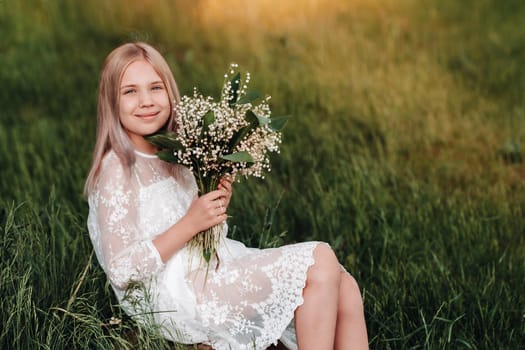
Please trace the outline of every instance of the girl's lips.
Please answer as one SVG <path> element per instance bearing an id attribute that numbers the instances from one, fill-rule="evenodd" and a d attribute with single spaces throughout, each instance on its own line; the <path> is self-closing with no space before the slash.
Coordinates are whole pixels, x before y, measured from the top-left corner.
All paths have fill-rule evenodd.
<path id="1" fill-rule="evenodd" d="M 153 113 L 140 114 L 136 114 L 136 117 L 145 119 L 150 118 L 157 116 L 159 112 L 151 112 Z"/>

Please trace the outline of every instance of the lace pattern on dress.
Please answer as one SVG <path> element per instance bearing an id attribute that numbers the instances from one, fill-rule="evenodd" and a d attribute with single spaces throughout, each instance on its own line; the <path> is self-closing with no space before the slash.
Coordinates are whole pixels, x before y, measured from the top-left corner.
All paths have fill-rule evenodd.
<path id="1" fill-rule="evenodd" d="M 305 285 L 307 269 L 314 264 L 313 251 L 319 242 L 308 242 L 271 249 L 260 250 L 235 260 L 222 263 L 218 270 L 210 269 L 204 285 L 204 270 L 194 271 L 189 278 L 197 296 L 197 319 L 213 334 L 221 334 L 208 342 L 215 350 L 238 349 L 265 349 L 271 344 L 276 342 L 293 319 L 296 308 L 303 303 L 302 291 Z"/>
<path id="2" fill-rule="evenodd" d="M 132 314 L 145 310 L 151 310 L 155 316 L 152 320 L 140 319 L 142 323 L 154 321 L 154 327 L 160 327 L 167 338 L 177 342 L 210 344 L 215 350 L 244 349 L 265 349 L 285 334 L 294 336 L 293 323 L 294 312 L 303 302 L 302 294 L 308 268 L 314 263 L 313 251 L 319 242 L 309 242 L 262 250 L 246 247 L 241 243 L 227 238 L 225 231 L 218 250 L 221 260 L 219 269 L 192 266 L 191 262 L 200 260 L 184 247 L 164 264 L 152 240 L 180 219 L 186 212 L 197 192 L 197 187 L 190 171 L 180 166 L 176 174 L 171 173 L 157 157 L 138 155 L 130 171 L 125 171 L 119 159 L 113 152 L 109 152 L 104 159 L 97 185 L 89 197 L 89 209 L 88 226 L 90 235 L 98 260 L 110 279 L 118 299 L 126 312 Z M 143 288 L 130 288 L 126 296 L 126 287 L 134 287 L 142 284 Z M 133 296 L 135 305 L 127 300 L 127 296 Z"/>
<path id="3" fill-rule="evenodd" d="M 157 250 L 151 242 L 153 238 L 178 220 L 184 212 L 184 206 L 191 201 L 193 190 L 185 191 L 173 189 L 178 185 L 170 173 L 160 171 L 164 168 L 157 163 L 161 160 L 138 157 L 130 173 L 125 170 L 115 153 L 109 152 L 104 159 L 97 185 L 89 197 L 90 211 L 88 219 L 88 225 L 97 256 L 113 285 L 118 289 L 124 290 L 129 282 L 139 282 L 145 278 L 157 274 L 164 266 Z M 153 203 L 164 190 L 168 197 L 161 197 L 162 203 Z M 183 194 L 182 198 L 177 198 L 177 194 Z"/>

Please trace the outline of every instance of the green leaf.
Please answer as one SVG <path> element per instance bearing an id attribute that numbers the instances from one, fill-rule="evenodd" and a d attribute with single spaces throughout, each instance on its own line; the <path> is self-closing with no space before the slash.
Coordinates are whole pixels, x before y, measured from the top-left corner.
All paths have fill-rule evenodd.
<path id="1" fill-rule="evenodd" d="M 251 112 L 254 114 L 258 121 L 258 124 L 261 126 L 265 125 L 271 122 L 270 118 L 259 115 L 257 113 L 250 111 Z"/>
<path id="2" fill-rule="evenodd" d="M 203 255 L 203 257 L 207 264 L 208 263 L 209 263 L 211 259 L 211 250 L 209 249 L 204 248 L 202 253 Z"/>
<path id="3" fill-rule="evenodd" d="M 162 150 L 158 152 L 157 153 L 158 158 L 164 161 L 171 163 L 178 163 L 180 162 L 177 156 L 174 155 L 173 151 L 169 150 Z"/>
<path id="4" fill-rule="evenodd" d="M 280 131 L 283 129 L 287 122 L 290 117 L 291 116 L 282 116 L 278 117 L 274 117 L 270 118 L 270 123 L 269 125 L 272 130 L 276 131 Z"/>
<path id="5" fill-rule="evenodd" d="M 203 133 L 209 130 L 209 127 L 215 120 L 214 112 L 211 110 L 207 112 L 203 118 L 203 122 L 202 133 Z"/>
<path id="6" fill-rule="evenodd" d="M 259 125 L 259 120 L 257 116 L 252 110 L 248 110 L 245 115 L 245 119 L 249 124 L 252 128 L 254 128 Z"/>
<path id="7" fill-rule="evenodd" d="M 231 89 L 229 93 L 228 99 L 228 103 L 231 108 L 237 101 L 238 97 L 238 93 L 240 82 L 241 77 L 240 72 L 237 72 L 231 80 L 230 82 L 231 84 Z"/>
<path id="8" fill-rule="evenodd" d="M 234 162 L 239 162 L 254 163 L 254 159 L 253 158 L 249 153 L 245 151 L 240 151 L 242 152 L 237 152 L 230 154 L 222 156 L 221 158 L 227 160 Z"/>
<path id="9" fill-rule="evenodd" d="M 232 138 L 228 146 L 230 150 L 233 150 L 246 135 L 252 130 L 259 125 L 259 120 L 255 114 L 250 110 L 248 110 L 245 115 L 245 119 L 249 124 L 243 127 L 236 132 Z"/>
<path id="10" fill-rule="evenodd" d="M 261 94 L 257 91 L 249 91 L 237 101 L 236 104 L 244 104 L 249 103 L 260 98 L 261 96 Z"/>
<path id="11" fill-rule="evenodd" d="M 184 147 L 178 139 L 177 134 L 172 132 L 172 133 L 150 135 L 145 137 L 147 141 L 161 149 L 182 150 Z"/>
<path id="12" fill-rule="evenodd" d="M 238 143 L 242 140 L 251 129 L 251 125 L 247 125 L 237 131 L 233 136 L 228 145 L 229 149 L 232 150 L 236 147 Z"/>

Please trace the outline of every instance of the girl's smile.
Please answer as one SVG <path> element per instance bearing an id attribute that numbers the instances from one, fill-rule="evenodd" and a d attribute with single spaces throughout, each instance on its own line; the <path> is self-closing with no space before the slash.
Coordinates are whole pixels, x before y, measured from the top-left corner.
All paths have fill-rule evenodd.
<path id="1" fill-rule="evenodd" d="M 154 112 L 156 113 L 142 114 L 137 114 L 136 116 L 140 118 L 152 118 L 158 115 L 160 113 L 158 112 Z"/>

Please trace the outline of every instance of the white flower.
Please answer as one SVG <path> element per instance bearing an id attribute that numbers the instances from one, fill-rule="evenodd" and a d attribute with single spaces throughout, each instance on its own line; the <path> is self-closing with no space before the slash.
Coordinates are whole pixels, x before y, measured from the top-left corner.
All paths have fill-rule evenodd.
<path id="1" fill-rule="evenodd" d="M 210 97 L 205 97 L 194 88 L 193 97 L 183 96 L 179 104 L 174 107 L 178 125 L 178 139 L 184 148 L 173 153 L 181 163 L 192 168 L 194 172 L 209 175 L 215 173 L 223 174 L 228 173 L 233 175 L 239 173 L 245 176 L 263 177 L 263 171 L 270 171 L 269 152 L 278 152 L 281 141 L 280 133 L 272 129 L 266 124 L 257 125 L 232 147 L 232 140 L 239 132 L 243 128 L 250 124 L 246 117 L 248 110 L 263 118 L 270 119 L 271 111 L 268 103 L 270 96 L 265 97 L 259 104 L 255 105 L 249 102 L 242 104 L 237 104 L 238 99 L 246 94 L 251 74 L 247 73 L 244 81 L 240 80 L 240 75 L 235 75 L 235 79 L 228 80 L 229 75 L 225 74 L 226 81 L 223 87 L 222 99 L 215 101 Z M 225 161 L 221 157 L 236 152 L 248 152 L 253 159 L 255 163 Z M 237 100 L 232 102 L 233 94 L 232 82 L 243 87 L 237 90 Z M 234 75 L 237 64 L 232 64 L 229 71 L 230 75 Z M 206 125 L 206 116 L 213 118 L 212 122 Z M 198 168 L 192 167 L 198 164 Z"/>

